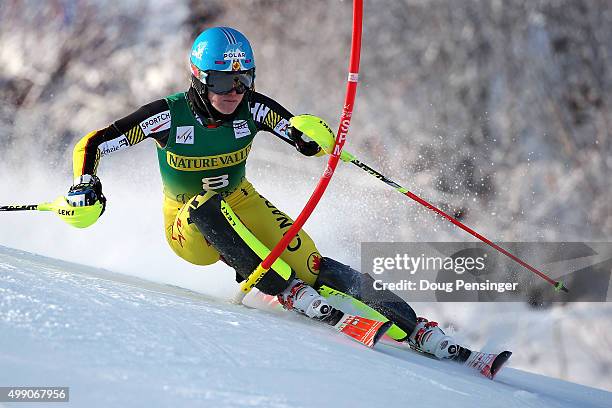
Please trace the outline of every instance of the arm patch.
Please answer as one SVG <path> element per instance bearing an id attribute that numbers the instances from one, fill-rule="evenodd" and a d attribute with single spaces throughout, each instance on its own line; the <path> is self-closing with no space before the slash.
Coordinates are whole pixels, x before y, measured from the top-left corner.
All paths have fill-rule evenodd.
<path id="1" fill-rule="evenodd" d="M 287 132 L 289 125 L 289 119 L 294 116 L 285 108 L 277 102 L 270 98 L 262 94 L 255 92 L 251 92 L 249 101 L 252 116 L 257 125 L 258 129 L 270 132 L 293 146 L 294 142 L 288 137 Z"/>
<path id="2" fill-rule="evenodd" d="M 165 145 L 168 137 L 171 121 L 168 105 L 164 98 L 145 105 L 129 115 L 117 121 L 106 128 L 90 132 L 77 143 L 73 152 L 73 174 L 75 178 L 85 174 L 96 174 L 100 158 L 138 143 L 148 137 L 155 139 L 160 145 Z"/>

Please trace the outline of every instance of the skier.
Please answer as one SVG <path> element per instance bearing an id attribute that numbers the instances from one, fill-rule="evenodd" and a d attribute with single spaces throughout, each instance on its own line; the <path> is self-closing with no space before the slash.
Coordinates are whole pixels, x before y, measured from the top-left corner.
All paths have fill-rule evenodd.
<path id="1" fill-rule="evenodd" d="M 163 210 L 166 237 L 169 245 L 178 256 L 196 265 L 209 265 L 222 260 L 235 270 L 238 283 L 247 278 L 262 260 L 252 248 L 262 245 L 271 249 L 294 222 L 258 192 L 245 177 L 245 166 L 253 139 L 259 131 L 267 131 L 293 146 L 304 156 L 319 156 L 324 154 L 316 142 L 303 139 L 301 132 L 288 124 L 292 114 L 277 102 L 255 90 L 255 58 L 249 42 L 243 34 L 233 28 L 215 27 L 202 31 L 193 44 L 190 57 L 191 81 L 189 89 L 152 102 L 103 129 L 92 131 L 82 138 L 74 148 L 73 165 L 75 180 L 66 197 L 72 206 L 92 205 L 97 202 L 106 205 L 101 183 L 96 174 L 99 160 L 108 154 L 137 144 L 148 138 L 155 140 L 164 189 Z M 412 308 L 392 292 L 374 290 L 371 277 L 327 257 L 322 257 L 308 234 L 301 230 L 280 257 L 290 266 L 290 272 L 273 267 L 256 286 L 261 292 L 276 296 L 285 308 L 295 310 L 315 319 L 323 319 L 334 310 L 317 290 L 325 286 L 357 299 L 392 321 L 394 325 L 388 334 L 398 341 L 407 341 L 412 347 L 441 358 L 459 358 L 461 348 L 434 323 L 417 317 Z"/>

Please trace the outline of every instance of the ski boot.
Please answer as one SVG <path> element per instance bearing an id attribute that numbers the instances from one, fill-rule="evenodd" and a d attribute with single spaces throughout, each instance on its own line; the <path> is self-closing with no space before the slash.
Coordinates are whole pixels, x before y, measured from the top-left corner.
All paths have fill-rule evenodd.
<path id="1" fill-rule="evenodd" d="M 423 317 L 418 317 L 416 327 L 408 339 L 409 346 L 414 349 L 434 356 L 439 359 L 444 359 L 461 360 L 467 357 L 465 354 L 469 355 L 470 351 L 458 345 L 452 337 L 446 335 L 439 327 L 437 322 L 429 321 Z"/>
<path id="2" fill-rule="evenodd" d="M 409 338 L 408 342 L 411 348 L 434 356 L 439 359 L 447 359 L 475 370 L 492 380 L 508 360 L 513 353 L 509 351 L 504 351 L 498 354 L 494 354 L 477 351 L 472 351 L 457 344 L 453 338 L 446 335 L 438 326 L 438 322 L 430 322 L 426 319 L 418 317 L 417 320 L 417 326 Z"/>
<path id="3" fill-rule="evenodd" d="M 291 310 L 295 310 L 313 319 L 324 320 L 329 317 L 335 309 L 330 305 L 324 297 L 319 294 L 316 290 L 299 279 L 294 279 L 284 291 L 278 295 L 278 301 L 282 304 L 285 309 Z"/>
<path id="4" fill-rule="evenodd" d="M 285 309 L 293 310 L 315 320 L 325 323 L 333 327 L 338 331 L 369 347 L 373 347 L 391 326 L 392 322 L 388 321 L 384 322 L 369 319 L 361 316 L 346 314 L 340 310 L 331 306 L 324 297 L 319 294 L 315 289 L 298 279 L 293 279 L 288 286 L 282 293 L 278 295 L 278 301 L 282 304 Z"/>

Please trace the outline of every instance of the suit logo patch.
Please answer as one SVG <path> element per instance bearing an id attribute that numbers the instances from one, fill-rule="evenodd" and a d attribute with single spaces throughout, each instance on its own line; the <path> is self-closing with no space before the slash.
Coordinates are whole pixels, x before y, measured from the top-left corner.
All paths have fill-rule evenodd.
<path id="1" fill-rule="evenodd" d="M 176 143 L 181 144 L 194 144 L 194 126 L 178 126 L 176 132 Z"/>
<path id="2" fill-rule="evenodd" d="M 171 124 L 171 118 L 170 111 L 166 110 L 150 117 L 141 122 L 140 126 L 145 135 L 147 136 L 152 133 L 158 133 L 165 130 L 169 129 Z"/>
<path id="3" fill-rule="evenodd" d="M 251 133 L 246 120 L 234 120 L 233 123 L 233 127 L 236 140 L 237 139 L 251 135 Z"/>
<path id="4" fill-rule="evenodd" d="M 106 155 L 123 149 L 129 147 L 129 142 L 125 135 L 122 135 L 119 137 L 106 142 L 102 143 L 98 148 L 102 157 Z"/>

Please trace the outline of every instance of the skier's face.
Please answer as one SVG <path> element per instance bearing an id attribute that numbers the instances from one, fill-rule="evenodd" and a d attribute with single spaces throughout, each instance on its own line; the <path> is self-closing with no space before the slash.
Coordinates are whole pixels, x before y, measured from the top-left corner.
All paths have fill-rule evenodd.
<path id="1" fill-rule="evenodd" d="M 234 88 L 230 93 L 220 95 L 210 91 L 208 91 L 208 97 L 213 107 L 218 111 L 223 114 L 232 114 L 236 109 L 241 102 L 245 94 L 238 94 Z"/>

